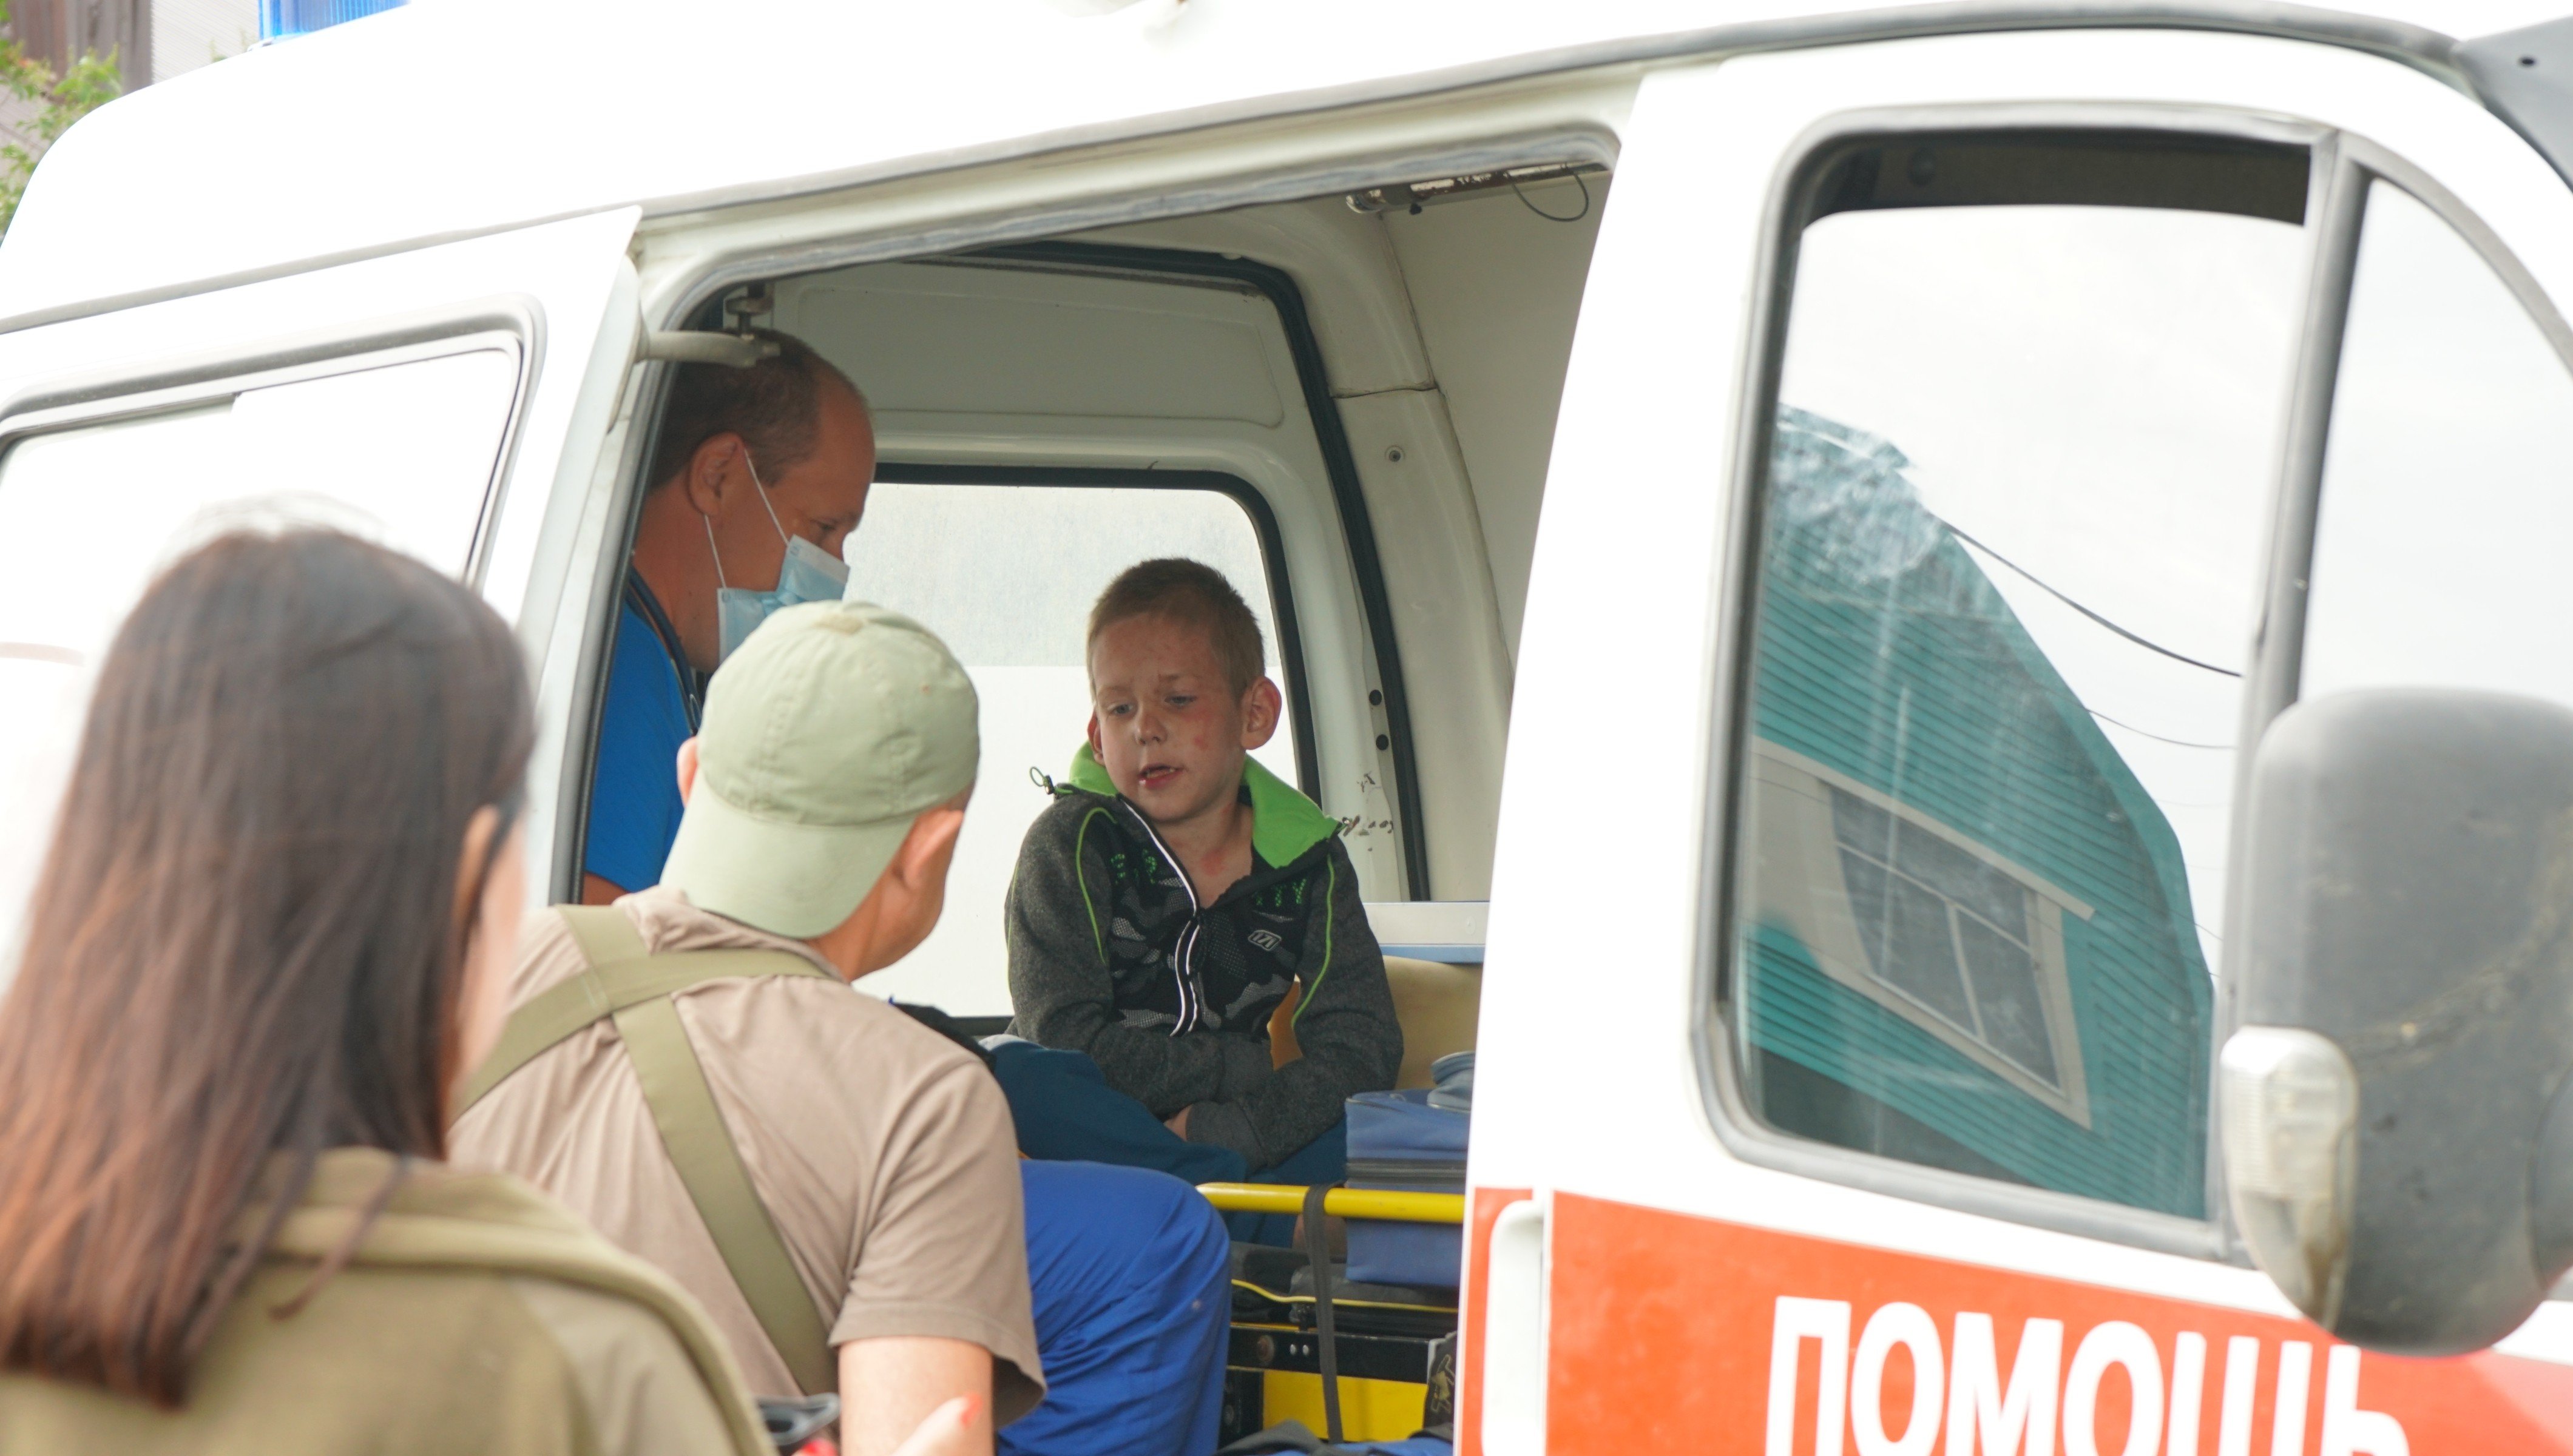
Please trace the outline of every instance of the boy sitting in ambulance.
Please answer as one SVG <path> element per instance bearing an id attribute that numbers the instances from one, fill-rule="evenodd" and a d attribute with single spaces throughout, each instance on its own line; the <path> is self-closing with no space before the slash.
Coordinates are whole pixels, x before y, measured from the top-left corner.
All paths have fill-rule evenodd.
<path id="1" fill-rule="evenodd" d="M 1331 817 L 1248 756 L 1277 730 L 1283 699 L 1265 669 L 1263 635 L 1243 597 L 1221 573 L 1192 559 L 1157 559 L 1126 570 L 1100 596 L 1088 622 L 1087 657 L 1095 710 L 1069 779 L 1026 836 L 1006 906 L 1009 973 L 1019 1043 L 996 1048 L 996 1071 L 1011 1097 L 1023 1149 L 1034 1155 L 1138 1163 L 1200 1181 L 1337 1182 L 1345 1167 L 1344 1099 L 1392 1087 L 1403 1039 L 1350 859 Z"/>

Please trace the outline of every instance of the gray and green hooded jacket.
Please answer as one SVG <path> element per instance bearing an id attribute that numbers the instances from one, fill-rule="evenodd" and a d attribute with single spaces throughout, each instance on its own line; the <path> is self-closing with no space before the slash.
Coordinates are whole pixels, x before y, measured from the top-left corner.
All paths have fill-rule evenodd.
<path id="1" fill-rule="evenodd" d="M 1187 1138 L 1240 1151 L 1254 1171 L 1279 1162 L 1333 1125 L 1348 1095 L 1393 1086 L 1403 1046 L 1379 951 L 1363 912 L 1354 871 L 1333 819 L 1256 762 L 1247 762 L 1242 793 L 1254 812 L 1252 873 L 1203 906 L 1174 857 L 1085 746 L 1023 843 L 1006 911 L 1014 1031 L 1046 1047 L 1087 1052 L 1112 1086 L 1166 1118 L 1192 1105 Z M 1268 1022 L 1296 980 L 1306 989 L 1291 1022 L 1300 1058 L 1273 1070 Z"/>

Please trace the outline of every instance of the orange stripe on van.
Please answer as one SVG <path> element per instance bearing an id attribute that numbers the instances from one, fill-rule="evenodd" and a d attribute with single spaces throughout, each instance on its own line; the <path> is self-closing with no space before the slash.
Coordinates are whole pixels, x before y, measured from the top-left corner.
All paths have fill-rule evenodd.
<path id="1" fill-rule="evenodd" d="M 2076 1456 L 2216 1456 L 2220 1449 L 2264 1456 L 2435 1456 L 2439 1453 L 2573 1453 L 2573 1367 L 2488 1353 L 2438 1360 L 2360 1354 L 2307 1323 L 1558 1193 L 1550 1217 L 1548 1445 L 1551 1456 L 1627 1456 L 1644 1450 L 1814 1456 L 1821 1421 L 1836 1427 L 1821 1451 L 1999 1456 L 2014 1412 L 2021 1430 L 2007 1450 Z M 1490 1224 L 1516 1191 L 1476 1190 L 1469 1257 L 1468 1350 L 1476 1350 Z M 1478 1456 L 1479 1372 L 1470 1358 L 1462 1373 L 1460 1451 Z M 1935 1360 L 1942 1378 L 1921 1382 L 1921 1367 Z"/>

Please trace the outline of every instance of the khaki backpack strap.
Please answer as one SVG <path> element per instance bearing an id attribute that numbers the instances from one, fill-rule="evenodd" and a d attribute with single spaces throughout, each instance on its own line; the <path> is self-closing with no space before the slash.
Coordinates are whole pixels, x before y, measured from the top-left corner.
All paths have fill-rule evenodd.
<path id="1" fill-rule="evenodd" d="M 736 1285 L 805 1394 L 820 1394 L 837 1390 L 837 1372 L 826 1325 L 749 1176 L 673 1004 L 666 997 L 639 1003 L 614 1014 L 614 1020 L 665 1147 Z"/>
<path id="2" fill-rule="evenodd" d="M 592 973 L 609 966 L 649 958 L 649 950 L 630 920 L 613 906 L 583 906 L 563 905 L 553 909 L 566 925 Z"/>
<path id="3" fill-rule="evenodd" d="M 826 1325 L 792 1262 L 790 1253 L 758 1195 L 670 998 L 674 993 L 708 981 L 749 976 L 806 975 L 828 980 L 825 972 L 784 951 L 696 952 L 650 957 L 624 913 L 609 907 L 559 907 L 590 967 L 514 1012 L 500 1042 L 469 1084 L 458 1111 L 542 1051 L 603 1017 L 612 1017 L 665 1148 L 735 1283 L 800 1387 L 809 1395 L 836 1390 L 837 1372 Z"/>
<path id="4" fill-rule="evenodd" d="M 714 980 L 775 975 L 805 975 L 828 980 L 827 974 L 789 953 L 757 950 L 708 951 L 649 957 L 625 916 L 610 907 L 554 907 L 570 927 L 590 969 L 541 992 L 511 1014 L 500 1037 L 462 1089 L 453 1115 L 457 1118 L 507 1078 L 559 1042 L 626 1007 L 671 995 Z"/>

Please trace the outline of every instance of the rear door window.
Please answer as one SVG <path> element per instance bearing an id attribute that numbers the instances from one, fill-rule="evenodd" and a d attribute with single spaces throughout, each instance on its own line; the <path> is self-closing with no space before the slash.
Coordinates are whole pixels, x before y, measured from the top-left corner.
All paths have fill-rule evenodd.
<path id="1" fill-rule="evenodd" d="M 2301 683 L 2302 696 L 2366 687 L 2433 686 L 2519 693 L 2573 706 L 2573 574 L 2565 562 L 2573 543 L 2573 379 L 2555 343 L 2502 277 L 2461 234 L 2416 198 L 2388 182 L 2375 181 L 2365 204 L 2318 505 Z"/>
<path id="2" fill-rule="evenodd" d="M 370 536 L 460 577 L 468 566 L 519 388 L 519 356 L 514 343 L 238 389 L 205 388 L 180 405 L 17 435 L 0 455 L 0 824 L 47 825 L 63 787 L 94 670 L 128 611 L 157 572 L 189 547 L 233 525 L 329 524 Z M 50 833 L 0 835 L 0 972 L 12 965 L 19 915 Z"/>
<path id="3" fill-rule="evenodd" d="M 1086 472 L 926 470 L 887 464 L 846 549 L 851 566 L 850 594 L 911 614 L 943 638 L 968 669 L 980 696 L 981 772 L 949 879 L 946 912 L 930 938 L 904 962 L 868 978 L 863 989 L 898 1000 L 932 1004 L 961 1017 L 1004 1018 L 1010 1014 L 1002 908 L 1025 831 L 1049 801 L 1041 780 L 1067 776 L 1091 712 L 1085 648 L 1087 617 L 1099 593 L 1124 568 L 1155 557 L 1190 556 L 1226 574 L 1260 619 L 1270 670 L 1290 704 L 1279 733 L 1253 756 L 1284 780 L 1312 789 L 1298 751 L 1309 738 L 1300 712 L 1292 617 L 1278 566 L 1275 531 L 1251 486 L 1227 476 L 1191 475 L 1196 484 L 1113 483 L 1119 476 Z"/>
<path id="4" fill-rule="evenodd" d="M 2305 275 L 2302 150 L 2163 136 L 2029 133 L 1855 142 L 1815 162 L 1797 226 L 1747 638 L 1725 1007 L 1746 1108 L 1778 1132 L 1888 1158 L 2192 1218 L 2204 1216 L 2206 1086 L 2235 740 Z"/>

